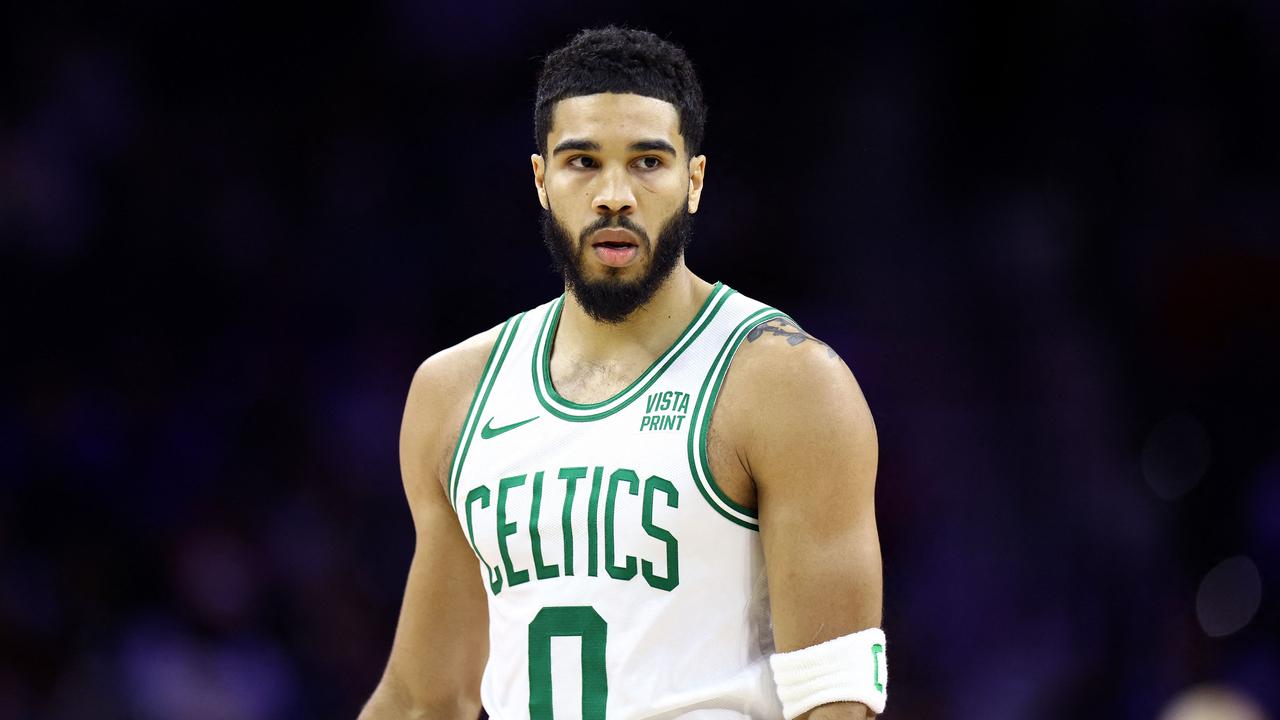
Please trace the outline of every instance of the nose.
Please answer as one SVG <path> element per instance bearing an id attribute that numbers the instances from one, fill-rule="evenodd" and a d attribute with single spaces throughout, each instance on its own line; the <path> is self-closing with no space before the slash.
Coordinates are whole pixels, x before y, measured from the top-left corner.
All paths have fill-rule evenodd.
<path id="1" fill-rule="evenodd" d="M 606 216 L 617 214 L 630 214 L 635 206 L 635 198 L 628 175 L 625 168 L 616 168 L 600 173 L 593 204 L 599 214 Z"/>

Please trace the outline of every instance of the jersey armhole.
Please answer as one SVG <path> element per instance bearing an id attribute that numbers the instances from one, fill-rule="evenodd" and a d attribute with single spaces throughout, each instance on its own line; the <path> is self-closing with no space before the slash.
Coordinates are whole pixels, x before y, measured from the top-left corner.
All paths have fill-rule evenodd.
<path id="1" fill-rule="evenodd" d="M 455 446 L 449 468 L 449 497 L 451 505 L 456 509 L 456 498 L 462 470 L 469 447 L 490 392 L 525 314 L 523 312 L 508 319 L 504 324 L 490 352 L 480 379 L 477 384 Z"/>
<path id="2" fill-rule="evenodd" d="M 786 314 L 771 307 L 763 307 L 749 315 L 735 327 L 715 358 L 703 382 L 695 405 L 688 438 L 688 453 L 691 473 L 701 494 L 714 510 L 731 522 L 748 529 L 759 531 L 758 511 L 742 505 L 729 498 L 716 481 L 711 470 L 707 449 L 708 434 L 714 409 L 725 377 L 738 348 L 750 332 L 763 323 L 779 318 L 793 322 Z"/>

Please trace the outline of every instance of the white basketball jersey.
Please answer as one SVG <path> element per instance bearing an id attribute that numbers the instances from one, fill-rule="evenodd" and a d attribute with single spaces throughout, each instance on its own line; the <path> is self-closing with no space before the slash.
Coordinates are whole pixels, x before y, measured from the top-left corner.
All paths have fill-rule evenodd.
<path id="1" fill-rule="evenodd" d="M 449 495 L 477 558 L 488 593 L 490 651 L 482 683 L 482 703 L 495 720 L 627 720 L 635 718 L 782 718 L 767 660 L 773 648 L 763 558 L 755 512 L 728 499 L 710 475 L 705 436 L 721 384 L 738 345 L 760 323 L 784 314 L 719 283 L 679 338 L 631 385 L 603 403 L 577 404 L 560 397 L 550 381 L 549 363 L 564 296 L 513 317 L 504 324 L 474 395 L 450 468 Z"/>

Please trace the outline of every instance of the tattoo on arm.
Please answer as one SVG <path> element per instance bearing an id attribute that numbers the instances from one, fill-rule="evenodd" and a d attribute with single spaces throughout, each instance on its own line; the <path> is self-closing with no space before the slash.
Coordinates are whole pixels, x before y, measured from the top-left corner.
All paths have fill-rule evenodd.
<path id="1" fill-rule="evenodd" d="M 830 346 L 806 333 L 797 326 L 782 318 L 775 318 L 757 326 L 750 331 L 746 338 L 748 342 L 754 342 L 767 333 L 774 336 L 784 337 L 790 346 L 795 346 L 810 341 L 826 347 L 829 358 L 836 358 L 837 354 Z"/>

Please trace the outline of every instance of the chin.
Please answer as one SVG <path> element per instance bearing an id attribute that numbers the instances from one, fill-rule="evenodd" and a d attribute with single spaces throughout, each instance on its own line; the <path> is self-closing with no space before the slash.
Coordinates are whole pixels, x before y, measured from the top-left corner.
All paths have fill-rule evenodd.
<path id="1" fill-rule="evenodd" d="M 637 257 L 631 264 L 621 267 L 605 265 L 589 255 L 585 255 L 580 258 L 579 269 L 579 275 L 589 280 L 613 280 L 620 281 L 637 280 L 647 273 L 649 266 L 649 259 L 645 257 Z"/>

